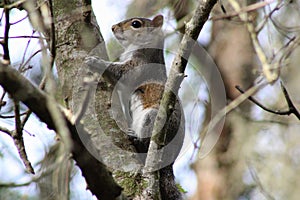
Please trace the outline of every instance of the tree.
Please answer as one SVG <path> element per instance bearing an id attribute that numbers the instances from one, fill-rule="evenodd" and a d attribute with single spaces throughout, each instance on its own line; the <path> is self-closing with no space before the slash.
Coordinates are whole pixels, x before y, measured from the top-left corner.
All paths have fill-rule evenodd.
<path id="1" fill-rule="evenodd" d="M 20 1 L 11 1 L 5 0 L 0 2 L 4 10 L 5 21 L 4 36 L 1 42 L 3 49 L 3 58 L 0 67 L 0 84 L 4 90 L 0 102 L 0 109 L 10 106 L 13 111 L 13 116 L 0 116 L 4 120 L 9 117 L 14 120 L 14 130 L 0 126 L 1 134 L 5 133 L 12 138 L 26 169 L 30 173 L 35 173 L 36 169 L 27 157 L 27 152 L 24 146 L 23 133 L 27 120 L 33 113 L 52 130 L 56 132 L 58 141 L 51 149 L 42 162 L 43 169 L 28 182 L 21 184 L 9 183 L 0 185 L 11 187 L 37 182 L 41 193 L 40 198 L 59 199 L 70 199 L 69 180 L 72 175 L 72 164 L 71 159 L 75 161 L 87 183 L 87 188 L 99 199 L 171 199 L 167 192 L 176 192 L 180 188 L 159 188 L 155 182 L 160 179 L 157 170 L 146 175 L 133 171 L 140 165 L 134 157 L 135 150 L 124 133 L 118 126 L 121 122 L 111 117 L 111 96 L 112 86 L 89 72 L 83 60 L 90 55 L 96 55 L 108 60 L 105 44 L 91 6 L 91 1 L 77 0 L 73 1 L 59 0 L 38 1 L 34 0 Z M 220 112 L 213 112 L 211 106 L 215 102 L 212 95 L 204 106 L 204 124 L 199 132 L 199 127 L 191 127 L 198 138 L 194 140 L 194 151 L 201 156 L 209 152 L 219 136 L 219 122 L 223 119 L 225 114 L 229 114 L 219 142 L 214 150 L 206 159 L 195 162 L 195 170 L 198 175 L 199 189 L 195 199 L 220 199 L 255 198 L 254 192 L 258 190 L 267 198 L 273 199 L 273 195 L 283 195 L 291 199 L 297 196 L 297 192 L 289 192 L 292 187 L 287 185 L 277 193 L 273 188 L 280 187 L 271 183 L 266 177 L 273 177 L 258 167 L 257 162 L 261 155 L 266 156 L 263 148 L 246 163 L 240 157 L 256 151 L 249 149 L 253 143 L 243 141 L 254 141 L 253 137 L 261 135 L 259 126 L 253 122 L 259 120 L 263 127 L 271 123 L 282 126 L 280 130 L 296 129 L 297 125 L 289 122 L 287 118 L 280 118 L 275 122 L 270 116 L 267 122 L 253 116 L 249 100 L 274 114 L 294 114 L 299 121 L 299 113 L 293 101 L 295 92 L 289 94 L 293 84 L 288 79 L 297 81 L 297 76 L 292 76 L 293 70 L 285 70 L 285 66 L 288 59 L 296 60 L 296 50 L 299 46 L 299 37 L 294 23 L 288 28 L 272 16 L 278 10 L 288 13 L 297 2 L 269 1 L 262 2 L 250 1 L 245 6 L 243 1 L 231 0 L 216 7 L 212 19 L 213 23 L 212 36 L 208 49 L 218 66 L 224 80 L 227 95 L 231 102 L 225 107 L 219 107 Z M 172 68 L 163 97 L 159 114 L 164 118 L 163 109 L 169 117 L 172 112 L 172 105 L 184 76 L 189 55 L 201 65 L 193 70 L 209 71 L 206 63 L 206 57 L 200 57 L 195 53 L 199 47 L 196 41 L 217 0 L 192 2 L 188 0 L 172 1 L 142 1 L 134 1 L 128 12 L 141 11 L 137 15 L 151 16 L 155 12 L 167 7 L 172 10 L 182 36 L 180 45 L 173 61 Z M 43 68 L 43 76 L 37 87 L 21 74 L 30 70 L 32 65 L 15 71 L 10 65 L 11 49 L 8 44 L 13 38 L 8 35 L 14 23 L 10 19 L 9 15 L 13 8 L 26 11 L 35 32 L 30 38 L 36 38 L 42 47 L 35 54 L 41 53 L 41 64 Z M 265 107 L 252 96 L 268 85 L 276 85 L 279 79 L 283 82 L 281 91 L 289 109 L 287 112 L 279 112 Z M 268 31 L 281 45 L 278 51 L 273 52 L 262 45 L 264 38 L 258 37 L 271 23 L 280 34 Z M 291 163 L 297 163 L 295 156 L 300 145 L 296 143 L 291 147 L 288 140 L 284 146 L 294 154 L 289 157 Z M 150 145 L 146 164 L 159 159 L 152 149 L 156 144 L 152 141 Z M 283 168 L 290 180 L 298 184 L 297 178 L 291 176 L 292 169 Z M 52 73 L 55 62 L 60 87 L 57 87 L 55 78 Z M 252 176 L 250 185 L 241 179 L 248 172 Z M 214 79 L 206 81 L 208 90 L 221 88 L 213 88 Z M 261 66 L 260 73 L 252 74 L 254 66 Z M 264 81 L 256 83 L 253 78 L 259 74 Z M 3 99 L 7 93 L 10 98 L 9 102 Z M 290 12 L 289 16 L 296 16 L 295 12 Z M 162 122 L 156 120 L 156 128 Z M 287 133 L 291 137 L 296 137 L 294 133 Z M 155 127 L 154 133 L 161 134 Z M 150 189 L 153 193 L 145 195 Z M 20 33 L 19 38 L 26 37 Z M 264 175 L 263 180 L 258 174 Z M 235 85 L 242 86 L 235 89 Z"/>
<path id="2" fill-rule="evenodd" d="M 1 68 L 1 84 L 3 88 L 15 101 L 16 131 L 10 131 L 3 128 L 2 130 L 13 138 L 28 172 L 35 173 L 27 157 L 23 142 L 22 133 L 24 125 L 20 116 L 19 102 L 24 103 L 30 110 L 28 116 L 32 111 L 50 128 L 57 132 L 63 146 L 63 151 L 67 156 L 70 151 L 87 182 L 88 186 L 92 193 L 100 199 L 114 199 L 124 194 L 105 165 L 95 158 L 92 154 L 108 154 L 111 163 L 115 157 L 109 155 L 115 152 L 101 148 L 104 138 L 98 135 L 94 124 L 89 122 L 89 118 L 82 118 L 83 113 L 93 114 L 91 109 L 86 107 L 84 103 L 89 98 L 92 80 L 85 83 L 90 86 L 87 90 L 82 104 L 79 91 L 83 91 L 80 73 L 87 73 L 83 67 L 83 59 L 90 53 L 106 57 L 103 40 L 91 9 L 89 1 L 79 1 L 71 2 L 57 1 L 41 2 L 31 1 L 21 2 L 17 1 L 12 4 L 6 0 L 3 5 L 6 16 L 6 29 L 3 45 L 4 52 L 3 59 L 5 63 Z M 10 62 L 8 43 L 8 34 L 10 26 L 9 15 L 10 9 L 17 6 L 27 11 L 32 25 L 39 32 L 40 42 L 42 47 L 41 52 L 43 56 L 42 64 L 44 65 L 45 75 L 39 90 L 17 72 L 8 66 Z M 102 124 L 101 128 L 110 133 L 112 138 L 116 141 L 120 138 L 126 149 L 131 147 L 124 142 L 124 134 L 120 134 L 119 130 L 107 111 L 103 111 L 103 105 L 109 104 L 107 84 L 100 81 L 96 94 L 96 104 L 97 116 Z M 199 6 L 191 22 L 191 26 L 187 29 L 192 39 L 196 39 L 203 25 L 208 17 L 210 11 L 215 2 L 199 2 Z M 65 102 L 66 106 L 72 108 L 73 115 L 64 109 L 60 109 L 55 99 L 55 83 L 51 70 L 55 60 L 58 70 L 58 74 L 62 88 L 62 98 Z M 184 55 L 189 55 L 193 42 L 188 37 L 182 42 Z M 156 194 L 150 194 L 151 198 L 155 198 L 161 195 L 158 188 L 153 188 Z M 170 95 L 163 98 L 163 106 L 168 107 Z M 186 62 L 182 62 L 180 71 L 176 72 L 183 74 Z M 122 186 L 128 190 L 133 186 L 128 184 Z M 175 80 L 177 88 L 182 79 Z M 88 151 L 84 143 L 91 144 Z M 123 182 L 126 174 L 122 174 L 121 178 Z M 181 62 L 179 53 L 177 60 Z M 142 188 L 142 180 L 138 181 Z M 141 195 L 134 191 L 133 195 Z M 115 132 L 110 128 L 115 126 Z M 20 91 L 26 91 L 21 95 Z M 117 177 L 116 171 L 113 176 Z"/>

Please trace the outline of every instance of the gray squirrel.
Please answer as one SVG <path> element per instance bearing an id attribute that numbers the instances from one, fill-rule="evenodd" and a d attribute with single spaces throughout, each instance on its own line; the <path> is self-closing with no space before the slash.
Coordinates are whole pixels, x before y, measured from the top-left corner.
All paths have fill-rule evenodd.
<path id="1" fill-rule="evenodd" d="M 163 15 L 159 15 L 151 19 L 137 17 L 125 20 L 112 26 L 112 30 L 116 38 L 125 50 L 120 57 L 119 62 L 112 62 L 106 61 L 94 56 L 88 57 L 85 62 L 93 72 L 96 72 L 102 75 L 104 79 L 114 86 L 122 106 L 122 110 L 128 125 L 128 131 L 126 131 L 133 143 L 138 153 L 147 153 L 155 119 L 158 111 L 161 98 L 163 94 L 167 77 L 163 51 L 164 45 L 164 36 L 162 31 L 163 19 Z M 165 123 L 167 135 L 163 152 L 163 158 L 164 163 L 161 167 L 160 172 L 160 184 L 162 199 L 181 199 L 181 195 L 175 184 L 172 166 L 180 151 L 184 140 L 184 117 L 182 107 L 178 99 L 174 109 L 169 119 Z M 142 157 L 143 163 L 146 157 Z"/>
<path id="2" fill-rule="evenodd" d="M 105 61 L 97 57 L 87 57 L 86 62 L 92 71 L 100 73 L 108 82 L 117 87 L 121 94 L 121 102 L 126 105 L 124 111 L 125 118 L 129 123 L 129 134 L 141 141 L 144 139 L 147 141 L 151 136 L 153 125 L 159 106 L 160 100 L 162 96 L 167 78 L 163 52 L 164 42 L 164 36 L 161 29 L 163 24 L 163 15 L 158 15 L 151 20 L 144 18 L 133 18 L 125 20 L 112 26 L 112 30 L 115 36 L 125 50 L 120 57 L 120 62 L 111 62 Z M 168 130 L 182 136 L 183 128 L 179 126 L 181 121 L 181 112 L 179 102 L 175 106 L 174 113 L 168 121 L 173 123 L 167 126 L 171 127 Z M 149 141 L 141 143 L 143 145 L 137 145 L 137 151 L 144 153 L 148 150 Z M 165 141 L 168 143 L 173 139 L 174 135 L 169 139 Z"/>

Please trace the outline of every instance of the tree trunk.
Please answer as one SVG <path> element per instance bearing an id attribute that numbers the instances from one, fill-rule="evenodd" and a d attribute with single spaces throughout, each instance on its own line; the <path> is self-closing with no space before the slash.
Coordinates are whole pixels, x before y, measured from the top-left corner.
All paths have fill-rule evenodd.
<path id="1" fill-rule="evenodd" d="M 97 86 L 90 86 L 91 88 L 84 87 L 84 79 L 92 76 L 84 63 L 84 59 L 90 55 L 96 55 L 103 59 L 108 60 L 104 42 L 91 7 L 89 1 L 78 0 L 74 1 L 60 0 L 54 2 L 54 10 L 57 40 L 56 43 L 57 51 L 56 62 L 60 82 L 66 106 L 75 114 L 83 105 L 86 90 L 91 89 L 92 93 L 88 98 L 89 100 L 86 112 L 81 120 L 81 122 L 90 135 L 92 143 L 86 140 L 85 136 L 81 136 L 81 140 L 85 146 L 93 156 L 109 168 L 118 183 L 123 187 L 125 194 L 132 195 L 139 191 L 142 184 L 138 181 L 134 181 L 134 177 L 130 174 L 136 172 L 139 166 L 136 159 L 131 154 L 135 151 L 124 133 L 119 128 L 109 112 L 111 105 L 111 94 L 113 88 L 101 79 L 97 79 L 98 83 Z"/>

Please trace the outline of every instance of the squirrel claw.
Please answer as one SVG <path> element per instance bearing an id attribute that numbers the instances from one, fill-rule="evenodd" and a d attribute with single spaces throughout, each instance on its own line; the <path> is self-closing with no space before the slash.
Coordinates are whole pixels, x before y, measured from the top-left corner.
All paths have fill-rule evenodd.
<path id="1" fill-rule="evenodd" d="M 94 72 L 103 73 L 106 68 L 106 64 L 105 61 L 100 58 L 96 56 L 90 56 L 86 58 L 85 58 L 84 62 L 89 68 L 90 69 Z"/>

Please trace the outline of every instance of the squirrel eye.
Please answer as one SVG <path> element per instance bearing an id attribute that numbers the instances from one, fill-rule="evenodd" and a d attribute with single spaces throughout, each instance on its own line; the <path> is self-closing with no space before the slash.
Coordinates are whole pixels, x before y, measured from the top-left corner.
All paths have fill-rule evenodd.
<path id="1" fill-rule="evenodd" d="M 135 28 L 140 28 L 142 25 L 140 21 L 136 20 L 134 20 L 131 24 L 132 27 Z"/>

